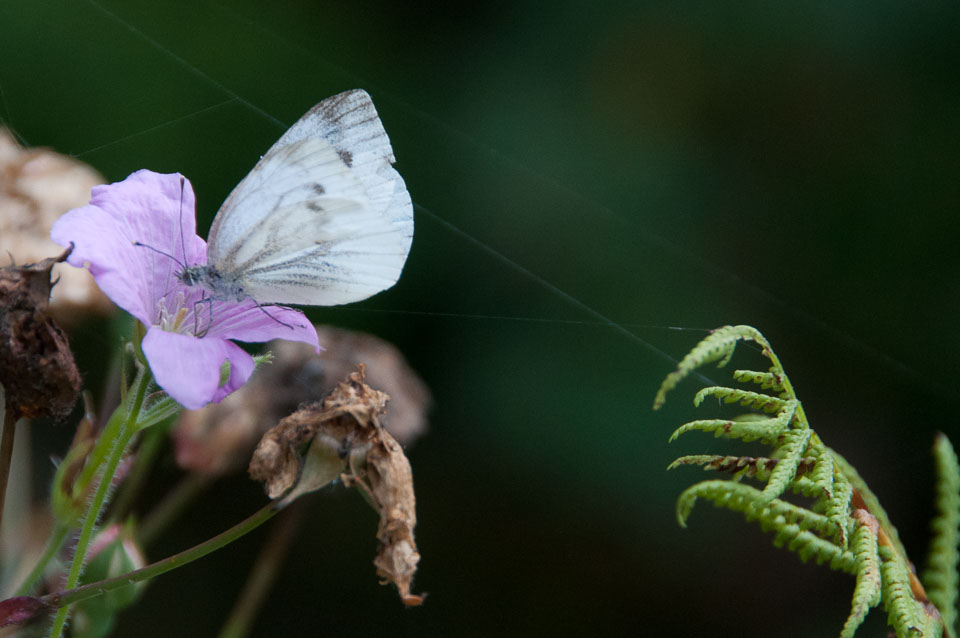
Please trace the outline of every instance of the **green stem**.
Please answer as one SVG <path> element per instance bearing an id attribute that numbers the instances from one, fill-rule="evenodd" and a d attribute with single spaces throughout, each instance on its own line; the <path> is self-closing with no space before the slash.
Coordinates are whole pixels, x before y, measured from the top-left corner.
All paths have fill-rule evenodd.
<path id="1" fill-rule="evenodd" d="M 85 561 L 88 547 L 92 539 L 95 526 L 105 506 L 115 472 L 131 439 L 136 432 L 135 425 L 141 409 L 151 377 L 144 369 L 137 374 L 136 384 L 137 390 L 125 419 L 111 418 L 101 437 L 109 436 L 112 441 L 104 469 L 95 493 L 85 516 L 78 539 L 65 587 L 69 589 L 76 587 L 79 581 Z M 51 628 L 50 638 L 60 638 L 66 623 L 68 607 L 60 607 Z M 113 422 L 119 423 L 119 432 L 113 437 Z"/>
<path id="2" fill-rule="evenodd" d="M 194 561 L 226 545 L 251 531 L 272 517 L 282 509 L 278 502 L 270 502 L 248 518 L 222 533 L 194 547 L 142 568 L 123 575 L 64 591 L 56 592 L 39 599 L 51 607 L 60 607 L 61 612 L 71 604 L 126 586 L 157 576 Z"/>
<path id="3" fill-rule="evenodd" d="M 57 555 L 63 546 L 67 538 L 71 528 L 67 525 L 57 524 L 53 531 L 41 556 L 30 573 L 16 591 L 15 596 L 27 596 L 35 584 L 39 581 L 53 557 Z"/>

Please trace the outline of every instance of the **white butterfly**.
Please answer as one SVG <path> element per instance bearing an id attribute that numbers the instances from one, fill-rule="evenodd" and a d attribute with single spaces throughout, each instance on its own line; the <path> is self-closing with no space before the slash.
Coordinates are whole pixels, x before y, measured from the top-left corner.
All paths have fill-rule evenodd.
<path id="1" fill-rule="evenodd" d="M 403 180 L 393 167 L 394 157 L 390 142 L 367 92 L 357 89 L 327 98 L 311 109 L 276 142 L 225 200 L 212 224 L 207 244 L 207 265 L 186 267 L 179 276 L 187 286 L 201 286 L 217 299 L 241 301 L 250 297 L 259 304 L 282 303 L 310 305 L 336 305 L 362 300 L 392 286 L 398 280 L 412 243 L 413 215 L 411 199 Z"/>

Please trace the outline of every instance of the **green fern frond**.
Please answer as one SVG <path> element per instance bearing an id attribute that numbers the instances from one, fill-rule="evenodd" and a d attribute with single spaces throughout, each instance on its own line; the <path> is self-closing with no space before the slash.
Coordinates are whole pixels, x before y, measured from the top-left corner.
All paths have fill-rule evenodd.
<path id="1" fill-rule="evenodd" d="M 836 541 L 842 547 L 847 548 L 847 529 L 850 522 L 850 512 L 853 493 L 853 488 L 849 482 L 842 479 L 842 475 L 836 470 L 834 477 L 832 493 L 825 500 L 824 513 L 834 526 Z"/>
<path id="2" fill-rule="evenodd" d="M 857 523 L 851 542 L 851 548 L 857 563 L 857 580 L 854 592 L 851 613 L 846 622 L 841 633 L 841 638 L 852 638 L 857 628 L 862 624 L 870 610 L 882 601 L 882 584 L 880 566 L 878 562 L 878 550 L 877 535 L 879 526 L 875 518 L 860 509 L 855 516 Z"/>
<path id="3" fill-rule="evenodd" d="M 763 531 L 777 531 L 773 542 L 777 546 L 784 546 L 799 553 L 804 562 L 812 557 L 819 563 L 829 562 L 833 568 L 855 573 L 856 566 L 854 555 L 821 537 L 831 531 L 831 524 L 827 518 L 795 505 L 776 499 L 766 502 L 761 491 L 745 484 L 719 480 L 712 480 L 699 483 L 685 490 L 677 500 L 677 519 L 681 527 L 686 527 L 686 522 L 697 500 L 702 499 L 711 501 L 714 505 L 742 513 L 748 521 L 758 521 Z"/>
<path id="4" fill-rule="evenodd" d="M 738 370 L 733 373 L 737 381 L 756 385 L 778 395 L 712 385 L 697 392 L 694 402 L 698 407 L 708 396 L 756 410 L 734 419 L 708 419 L 689 422 L 673 432 L 670 441 L 691 430 L 713 432 L 715 436 L 751 441 L 756 439 L 773 448 L 767 457 L 696 455 L 680 457 L 669 466 L 700 465 L 705 469 L 731 472 L 733 479 L 702 481 L 685 490 L 677 500 L 677 520 L 684 527 L 698 499 L 705 499 L 720 507 L 743 513 L 747 520 L 774 534 L 773 543 L 798 554 L 802 560 L 814 559 L 857 576 L 850 613 L 840 636 L 851 638 L 871 609 L 882 602 L 898 638 L 913 636 L 931 637 L 952 634 L 958 585 L 956 571 L 960 530 L 960 471 L 955 454 L 945 438 L 936 445 L 939 480 L 937 503 L 939 515 L 934 524 L 935 540 L 931 547 L 930 568 L 923 574 L 929 585 L 929 595 L 915 577 L 895 527 L 865 482 L 844 458 L 826 446 L 811 428 L 790 382 L 768 342 L 754 329 L 746 326 L 726 327 L 714 331 L 691 351 L 661 385 L 653 407 L 661 407 L 666 394 L 699 365 L 718 360 L 722 366 L 729 361 L 739 340 L 752 340 L 763 346 L 762 355 L 772 362 L 768 372 Z M 779 498 L 789 489 L 813 500 L 808 507 L 791 504 Z M 743 483 L 744 477 L 765 483 L 762 490 Z M 934 605 L 947 612 L 941 617 Z"/>
<path id="5" fill-rule="evenodd" d="M 711 386 L 700 390 L 694 397 L 694 406 L 699 407 L 704 399 L 711 395 L 721 399 L 727 404 L 738 402 L 743 406 L 769 413 L 777 412 L 783 408 L 787 401 L 766 394 L 720 386 Z"/>
<path id="6" fill-rule="evenodd" d="M 881 559 L 881 575 L 883 583 L 883 603 L 888 612 L 888 623 L 896 629 L 898 638 L 928 638 L 942 635 L 942 626 L 925 613 L 922 605 L 914 598 L 911 588 L 908 567 L 892 547 L 881 545 L 878 552 Z"/>
<path id="7" fill-rule="evenodd" d="M 680 525 L 686 528 L 686 522 L 697 500 L 704 499 L 713 502 L 715 506 L 743 513 L 749 521 L 759 521 L 765 532 L 778 527 L 783 523 L 797 524 L 804 531 L 810 530 L 820 535 L 828 535 L 832 530 L 831 523 L 826 517 L 799 506 L 777 499 L 770 501 L 766 500 L 762 491 L 745 484 L 722 480 L 711 480 L 698 483 L 685 490 L 678 499 L 677 508 L 677 518 Z"/>
<path id="8" fill-rule="evenodd" d="M 781 375 L 773 372 L 762 372 L 747 370 L 734 370 L 733 377 L 736 381 L 744 383 L 754 383 L 760 385 L 762 389 L 769 390 L 779 393 L 784 392 L 783 380 Z"/>
<path id="9" fill-rule="evenodd" d="M 755 419 L 744 420 L 716 419 L 699 420 L 686 423 L 675 430 L 669 438 L 670 443 L 686 432 L 697 430 L 714 433 L 715 437 L 722 437 L 750 442 L 760 439 L 763 443 L 771 444 L 779 438 L 786 430 L 788 424 L 780 417 L 775 418 Z"/>
<path id="10" fill-rule="evenodd" d="M 929 598 L 938 608 L 945 624 L 952 635 L 956 631 L 958 576 L 957 572 L 958 556 L 958 527 L 960 523 L 960 468 L 956 454 L 950 442 L 944 434 L 938 433 L 933 448 L 937 480 L 935 501 L 936 515 L 931 524 L 933 534 L 922 579 Z"/>
<path id="11" fill-rule="evenodd" d="M 690 352 L 683 359 L 676 370 L 668 375 L 657 394 L 654 403 L 654 410 L 659 409 L 665 401 L 666 394 L 697 368 L 707 363 L 720 360 L 717 367 L 723 367 L 728 363 L 734 352 L 737 343 L 742 340 L 752 340 L 762 345 L 767 350 L 769 345 L 759 331 L 750 326 L 725 326 L 712 331 L 710 335 L 704 339 Z"/>
<path id="12" fill-rule="evenodd" d="M 813 483 L 823 486 L 824 491 L 823 496 L 829 499 L 832 497 L 833 488 L 834 468 L 833 457 L 823 445 L 813 445 L 807 452 L 814 461 L 814 465 L 809 477 Z M 814 443 L 819 442 L 819 439 L 814 432 L 813 436 L 817 439 Z"/>
<path id="13" fill-rule="evenodd" d="M 725 472 L 731 472 L 738 477 L 744 476 L 764 481 L 768 478 L 772 469 L 780 461 L 764 457 L 709 455 L 690 455 L 678 458 L 667 467 L 668 471 L 684 465 L 700 465 L 705 470 L 711 470 Z"/>
<path id="14" fill-rule="evenodd" d="M 772 471 L 767 484 L 763 491 L 764 497 L 768 500 L 779 497 L 789 486 L 796 476 L 812 432 L 809 428 L 801 428 L 786 431 L 782 436 L 778 450 L 782 454 L 777 465 Z"/>

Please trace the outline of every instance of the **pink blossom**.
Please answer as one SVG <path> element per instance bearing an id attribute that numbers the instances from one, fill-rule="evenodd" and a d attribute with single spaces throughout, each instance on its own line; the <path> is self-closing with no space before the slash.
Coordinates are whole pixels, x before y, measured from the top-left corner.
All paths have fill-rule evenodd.
<path id="1" fill-rule="evenodd" d="M 277 338 L 308 343 L 319 349 L 316 331 L 301 311 L 279 306 L 258 306 L 254 300 L 231 301 L 211 298 L 200 289 L 184 285 L 179 276 L 184 267 L 206 264 L 206 242 L 195 234 L 195 198 L 190 182 L 178 174 L 159 174 L 143 169 L 114 184 L 94 187 L 89 205 L 69 211 L 58 220 L 50 233 L 53 240 L 62 246 L 75 245 L 68 263 L 78 267 L 87 265 L 101 289 L 121 307 L 149 328 L 141 346 L 158 385 L 186 408 L 197 409 L 210 402 L 217 402 L 244 384 L 253 372 L 254 360 L 233 341 L 262 342 Z M 221 386 L 221 365 L 230 360 L 230 378 Z"/>

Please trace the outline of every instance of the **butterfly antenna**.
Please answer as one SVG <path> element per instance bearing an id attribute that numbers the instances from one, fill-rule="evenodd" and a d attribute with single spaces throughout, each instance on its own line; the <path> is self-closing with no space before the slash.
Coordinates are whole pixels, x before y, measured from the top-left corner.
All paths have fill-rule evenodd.
<path id="1" fill-rule="evenodd" d="M 170 259 L 182 267 L 185 267 L 177 258 L 172 255 L 147 244 L 138 241 L 134 241 L 132 245 L 139 247 L 144 247 L 166 257 Z"/>
<path id="2" fill-rule="evenodd" d="M 180 175 L 180 196 L 178 217 L 180 238 L 181 242 L 181 249 L 183 256 L 183 267 L 187 268 L 187 260 L 184 235 L 183 230 L 183 214 L 182 212 L 183 196 L 185 185 L 185 179 L 183 175 Z"/>

